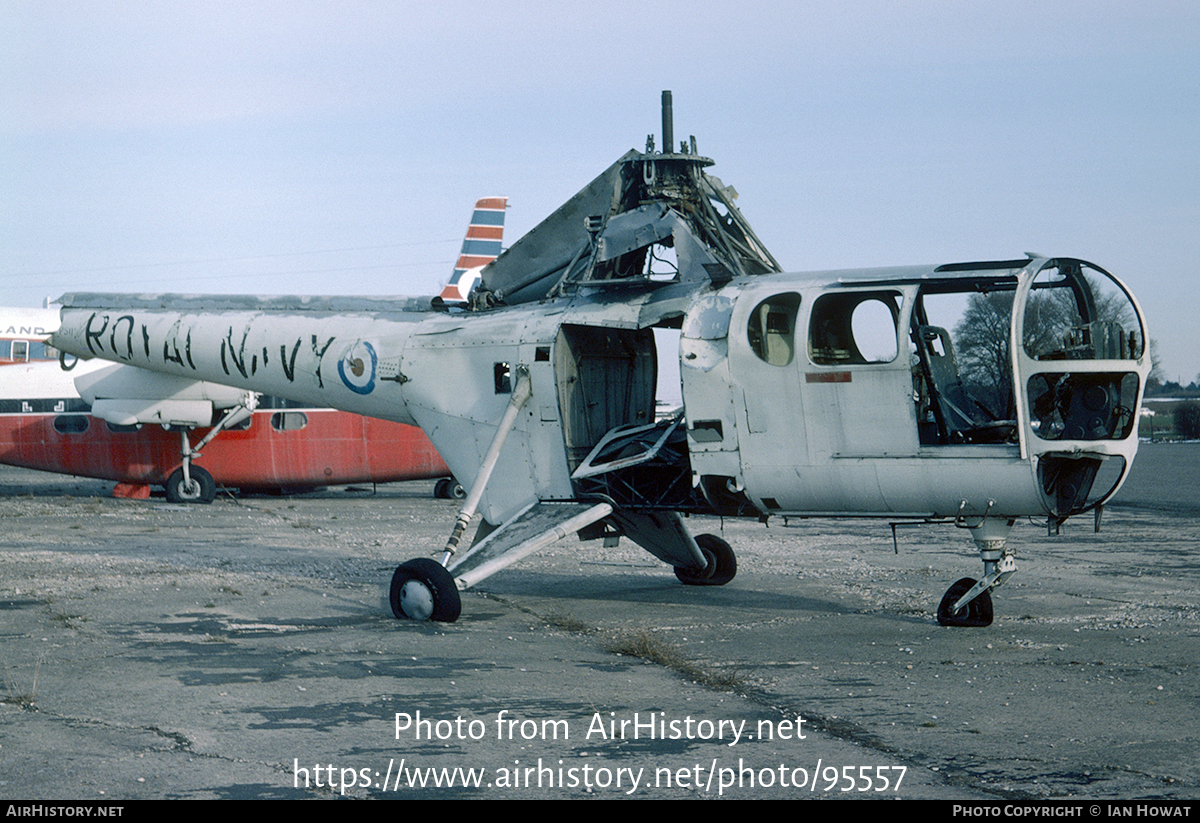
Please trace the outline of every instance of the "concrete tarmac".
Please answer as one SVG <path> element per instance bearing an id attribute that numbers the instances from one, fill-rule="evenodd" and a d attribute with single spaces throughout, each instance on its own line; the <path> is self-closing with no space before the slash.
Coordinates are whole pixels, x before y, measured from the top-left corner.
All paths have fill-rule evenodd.
<path id="1" fill-rule="evenodd" d="M 1011 538 L 1021 570 L 995 595 L 996 622 L 987 629 L 942 629 L 932 615 L 948 584 L 981 569 L 968 535 L 950 526 L 899 527 L 897 554 L 886 522 L 690 520 L 694 532 L 722 533 L 738 553 L 738 577 L 722 588 L 682 587 L 667 568 L 625 540 L 615 549 L 569 539 L 492 577 L 464 598 L 462 619 L 450 625 L 395 621 L 382 602 L 395 563 L 438 552 L 452 525 L 456 504 L 431 499 L 432 482 L 333 490 L 295 497 L 222 498 L 208 507 L 111 499 L 106 483 L 0 468 L 0 797 L 41 799 L 238 798 L 683 798 L 1186 799 L 1200 796 L 1200 730 L 1195 628 L 1200 611 L 1196 489 L 1200 446 L 1144 446 L 1120 503 L 1106 510 L 1099 535 L 1085 516 L 1048 537 L 1044 525 L 1018 524 Z"/>

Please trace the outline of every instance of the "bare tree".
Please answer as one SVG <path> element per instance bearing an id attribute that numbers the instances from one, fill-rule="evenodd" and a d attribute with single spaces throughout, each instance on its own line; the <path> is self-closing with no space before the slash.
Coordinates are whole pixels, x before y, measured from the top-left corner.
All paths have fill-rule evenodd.
<path id="1" fill-rule="evenodd" d="M 969 296 L 966 309 L 953 331 L 958 360 L 960 378 L 970 394 L 988 413 L 993 419 L 1007 419 L 1012 401 L 1012 366 L 1009 343 L 1013 293 L 1007 292 L 975 293 Z"/>

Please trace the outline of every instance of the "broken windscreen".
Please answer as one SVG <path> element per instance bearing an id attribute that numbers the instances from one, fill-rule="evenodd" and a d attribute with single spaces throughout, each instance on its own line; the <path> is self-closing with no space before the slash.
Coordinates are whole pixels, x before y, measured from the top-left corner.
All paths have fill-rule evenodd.
<path id="1" fill-rule="evenodd" d="M 1081 261 L 1070 260 L 1053 263 L 1038 273 L 1025 304 L 1022 342 L 1028 356 L 1036 360 L 1132 360 L 1142 356 L 1145 341 L 1137 313 L 1129 296 L 1108 274 Z"/>

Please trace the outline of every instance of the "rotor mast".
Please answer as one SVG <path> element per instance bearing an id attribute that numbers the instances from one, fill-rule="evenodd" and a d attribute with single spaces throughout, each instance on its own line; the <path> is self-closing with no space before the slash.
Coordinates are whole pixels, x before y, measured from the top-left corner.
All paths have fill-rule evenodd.
<path id="1" fill-rule="evenodd" d="M 653 135 L 648 136 L 644 152 L 630 151 L 491 264 L 481 273 L 482 291 L 475 307 L 535 301 L 572 292 L 581 287 L 656 285 L 671 282 L 721 285 L 736 277 L 778 272 L 782 270 L 734 204 L 738 192 L 704 172 L 714 161 L 699 154 L 695 136 L 675 146 L 672 92 L 662 91 L 662 150 L 656 152 Z M 651 261 L 662 259 L 662 249 L 672 249 L 678 266 L 672 277 L 651 276 Z"/>

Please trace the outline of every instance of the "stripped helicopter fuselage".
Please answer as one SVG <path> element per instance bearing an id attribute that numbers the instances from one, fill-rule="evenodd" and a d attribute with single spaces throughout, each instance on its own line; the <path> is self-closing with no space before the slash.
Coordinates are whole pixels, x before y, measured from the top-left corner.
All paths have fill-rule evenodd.
<path id="1" fill-rule="evenodd" d="M 571 532 L 589 538 L 624 535 L 674 567 L 681 581 L 701 585 L 727 583 L 737 571 L 732 549 L 715 535 L 690 536 L 680 514 L 877 516 L 921 520 L 948 518 L 971 530 L 985 563 L 983 578 L 959 580 L 943 599 L 938 618 L 950 626 L 991 623 L 990 595 L 1016 568 L 1005 541 L 1015 517 L 1035 516 L 1057 521 L 1101 505 L 1120 487 L 1136 452 L 1136 419 L 1149 364 L 1144 319 L 1131 293 L 1106 271 L 1078 259 L 1032 256 L 1018 260 L 800 274 L 784 274 L 733 204 L 733 192 L 707 173 L 693 142 L 676 153 L 630 152 L 487 268 L 466 309 L 442 309 L 425 299 L 287 298 L 67 295 L 55 345 L 67 351 L 250 388 L 256 391 L 421 426 L 469 494 L 441 562 L 425 558 L 400 565 L 392 582 L 392 606 L 397 616 L 454 620 L 460 611 L 458 592 L 520 556 Z M 656 329 L 678 330 L 682 411 L 656 420 Z M 469 552 L 460 545 L 466 522 L 477 509 L 485 522 Z"/>

